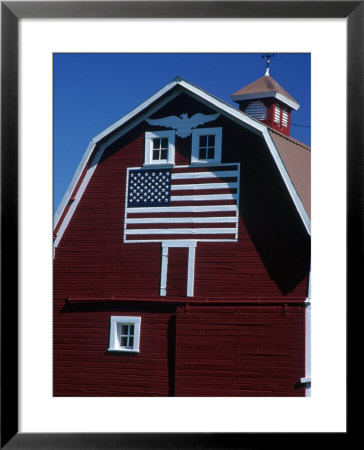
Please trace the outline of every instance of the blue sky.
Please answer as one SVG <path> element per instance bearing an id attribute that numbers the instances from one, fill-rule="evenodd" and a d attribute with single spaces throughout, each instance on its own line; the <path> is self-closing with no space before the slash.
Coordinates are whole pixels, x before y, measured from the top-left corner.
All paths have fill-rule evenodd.
<path id="1" fill-rule="evenodd" d="M 97 135 L 147 99 L 178 75 L 224 101 L 237 106 L 230 98 L 231 94 L 258 78 L 264 75 L 266 64 L 261 53 L 154 53 L 84 54 L 59 54 L 54 54 L 53 67 L 53 99 L 54 121 L 53 138 L 54 172 L 54 211 L 56 210 L 91 139 Z M 291 136 L 309 145 L 311 132 L 311 61 L 309 53 L 275 53 L 270 65 L 270 75 L 301 105 L 298 111 L 292 113 Z"/>

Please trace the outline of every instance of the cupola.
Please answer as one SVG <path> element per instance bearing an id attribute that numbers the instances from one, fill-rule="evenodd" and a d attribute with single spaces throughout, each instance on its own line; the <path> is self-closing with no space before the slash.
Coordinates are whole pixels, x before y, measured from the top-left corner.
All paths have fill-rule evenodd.
<path id="1" fill-rule="evenodd" d="M 296 100 L 271 77 L 269 73 L 269 64 L 270 60 L 268 54 L 267 61 L 267 66 L 265 75 L 249 84 L 231 95 L 232 101 L 239 103 L 239 109 L 254 118 L 284 134 L 289 136 L 290 132 L 291 114 L 291 110 L 298 110 L 299 106 Z"/>

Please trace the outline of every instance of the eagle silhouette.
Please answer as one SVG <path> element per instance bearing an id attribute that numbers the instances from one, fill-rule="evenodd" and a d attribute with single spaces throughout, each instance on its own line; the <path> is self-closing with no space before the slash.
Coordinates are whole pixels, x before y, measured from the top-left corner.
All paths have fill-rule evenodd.
<path id="1" fill-rule="evenodd" d="M 168 116 L 163 118 L 155 119 L 145 119 L 151 125 L 162 126 L 167 128 L 171 128 L 176 130 L 176 135 L 180 137 L 184 138 L 188 136 L 192 133 L 192 128 L 194 128 L 205 123 L 215 120 L 220 114 L 219 113 L 207 115 L 199 113 L 194 114 L 193 116 L 189 118 L 187 113 L 184 113 L 179 116 Z"/>

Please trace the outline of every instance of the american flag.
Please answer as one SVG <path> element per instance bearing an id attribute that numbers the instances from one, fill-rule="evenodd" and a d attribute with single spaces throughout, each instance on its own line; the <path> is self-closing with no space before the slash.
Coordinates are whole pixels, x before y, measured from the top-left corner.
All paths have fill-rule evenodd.
<path id="1" fill-rule="evenodd" d="M 174 240 L 225 241 L 236 241 L 238 230 L 238 213 L 240 164 L 223 164 L 199 167 L 193 166 L 178 166 L 171 168 L 128 168 L 127 179 L 124 237 L 124 242 L 157 242 Z"/>

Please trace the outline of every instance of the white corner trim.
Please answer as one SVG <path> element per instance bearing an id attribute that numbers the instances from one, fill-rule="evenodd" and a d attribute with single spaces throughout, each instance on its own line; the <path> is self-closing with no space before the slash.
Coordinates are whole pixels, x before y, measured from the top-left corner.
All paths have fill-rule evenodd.
<path id="1" fill-rule="evenodd" d="M 286 169 L 283 162 L 273 141 L 269 133 L 268 128 L 265 128 L 263 135 L 270 151 L 284 181 L 293 201 L 300 216 L 309 235 L 311 235 L 311 227 L 310 220 L 306 212 L 302 202 L 298 195 L 296 190 Z"/>
<path id="2" fill-rule="evenodd" d="M 311 304 L 308 302 L 306 306 L 305 315 L 305 377 L 301 379 L 301 383 L 304 384 L 311 383 Z M 306 387 L 306 397 L 311 397 L 311 385 Z"/>

